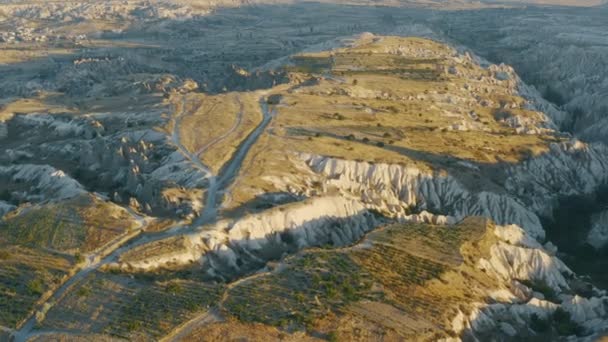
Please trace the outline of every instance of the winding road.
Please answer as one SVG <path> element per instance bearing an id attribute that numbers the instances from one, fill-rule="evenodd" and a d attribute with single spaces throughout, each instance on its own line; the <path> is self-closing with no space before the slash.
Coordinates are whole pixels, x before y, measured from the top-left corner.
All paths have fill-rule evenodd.
<path id="1" fill-rule="evenodd" d="M 144 244 L 183 234 L 196 229 L 205 224 L 214 223 L 217 219 L 217 210 L 222 203 L 218 203 L 217 194 L 229 187 L 238 174 L 243 162 L 251 148 L 257 141 L 271 121 L 276 112 L 270 110 L 266 102 L 266 91 L 260 95 L 259 103 L 263 116 L 262 120 L 240 145 L 232 158 L 220 172 L 221 176 L 215 176 L 208 167 L 203 164 L 200 159 L 200 154 L 208 149 L 211 145 L 197 153 L 192 153 L 182 145 L 179 130 L 182 119 L 187 115 L 186 108 L 187 100 L 183 99 L 181 112 L 175 117 L 171 139 L 183 155 L 192 162 L 194 166 L 209 177 L 209 186 L 206 192 L 206 204 L 203 213 L 187 227 L 182 222 L 160 233 L 142 237 L 141 233 L 149 222 L 147 218 L 142 217 L 129 208 L 127 209 L 139 225 L 129 235 L 121 237 L 120 241 L 114 241 L 96 253 L 87 257 L 86 265 L 67 280 L 43 303 L 39 304 L 38 308 L 18 330 L 13 331 L 11 339 L 15 342 L 23 342 L 34 336 L 63 332 L 51 330 L 31 332 L 38 322 L 37 314 L 43 310 L 47 311 L 62 300 L 68 290 L 92 272 L 97 270 L 101 267 L 117 261 L 122 254 Z M 237 123 L 214 144 L 223 139 L 236 130 L 242 121 L 242 105 L 237 119 Z M 194 318 L 196 322 L 203 322 L 209 320 L 211 316 L 208 311 L 201 317 Z M 183 332 L 175 332 L 179 335 L 172 336 L 181 336 Z"/>

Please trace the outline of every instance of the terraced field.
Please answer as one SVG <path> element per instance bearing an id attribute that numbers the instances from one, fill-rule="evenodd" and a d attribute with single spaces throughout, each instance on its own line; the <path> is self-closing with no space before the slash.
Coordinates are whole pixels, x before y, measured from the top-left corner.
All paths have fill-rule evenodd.
<path id="1" fill-rule="evenodd" d="M 0 223 L 0 308 L 0 325 L 8 327 L 18 327 L 57 289 L 82 266 L 88 262 L 87 258 L 97 253 L 108 244 L 120 238 L 136 226 L 134 219 L 127 211 L 115 205 L 101 200 L 93 196 L 84 195 L 72 199 L 43 206 L 32 206 L 6 216 Z"/>
<path id="2" fill-rule="evenodd" d="M 42 324 L 42 330 L 78 331 L 94 334 L 103 334 L 130 339 L 155 339 L 166 335 L 191 318 L 219 315 L 220 323 L 205 324 L 189 332 L 192 336 L 203 336 L 206 332 L 228 338 L 233 335 L 223 327 L 227 324 L 235 325 L 234 335 L 249 328 L 248 337 L 255 331 L 276 334 L 281 330 L 286 338 L 310 338 L 314 336 L 334 336 L 356 340 L 355 331 L 364 331 L 361 336 L 393 336 L 397 338 L 427 338 L 446 337 L 451 317 L 472 299 L 483 300 L 483 294 L 498 284 L 475 268 L 475 262 L 488 253 L 489 245 L 495 242 L 492 224 L 485 219 L 471 218 L 453 227 L 418 224 L 400 224 L 390 225 L 368 234 L 366 238 L 352 247 L 309 249 L 280 262 L 267 264 L 270 271 L 251 275 L 232 284 L 219 284 L 203 280 L 204 276 L 194 269 L 177 272 L 164 272 L 132 277 L 114 272 L 94 272 L 72 288 L 60 302 L 50 310 Z M 188 341 L 188 335 L 179 337 Z"/>
<path id="3" fill-rule="evenodd" d="M 32 249 L 24 247 L 0 245 L 0 309 L 0 325 L 8 327 L 18 326 L 29 314 L 36 304 L 46 296 L 62 282 L 72 269 L 75 261 L 73 257 L 47 251 Z"/>
<path id="4" fill-rule="evenodd" d="M 363 336 L 380 332 L 408 339 L 433 338 L 445 337 L 456 312 L 465 302 L 483 298 L 483 290 L 495 286 L 495 282 L 475 268 L 475 261 L 488 252 L 489 245 L 495 240 L 491 231 L 492 225 L 484 219 L 471 218 L 454 227 L 436 226 L 421 224 L 392 225 L 369 234 L 363 242 L 355 246 L 341 249 L 313 249 L 288 258 L 271 273 L 253 276 L 229 288 L 221 305 L 226 315 L 235 317 L 238 321 L 251 324 L 260 323 L 290 331 L 302 330 L 312 335 L 336 334 L 342 339 L 348 340 L 355 337 L 343 320 L 371 322 Z M 334 326 L 338 331 L 327 330 Z M 201 336 L 203 330 L 194 333 Z"/>
<path id="5" fill-rule="evenodd" d="M 40 207 L 36 206 L 27 209 L 21 214 L 16 213 L 0 222 L 0 243 L 9 243 L 15 245 L 23 245 L 72 253 L 88 253 L 98 249 L 135 226 L 132 216 L 125 210 L 110 203 L 104 202 L 92 196 L 82 196 L 70 200 Z"/>
<path id="6" fill-rule="evenodd" d="M 98 272 L 92 274 L 71 290 L 59 305 L 49 311 L 48 318 L 44 321 L 43 328 L 65 330 L 76 330 L 92 334 L 102 334 L 134 340 L 145 340 L 161 338 L 178 325 L 188 320 L 218 301 L 221 293 L 222 285 L 207 284 L 194 280 L 180 279 L 164 280 L 160 278 L 135 278 L 107 273 Z"/>

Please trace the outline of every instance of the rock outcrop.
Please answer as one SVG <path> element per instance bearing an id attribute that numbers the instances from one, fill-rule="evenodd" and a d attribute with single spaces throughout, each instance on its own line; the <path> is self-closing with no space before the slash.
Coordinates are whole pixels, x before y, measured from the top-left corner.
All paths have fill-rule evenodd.
<path id="1" fill-rule="evenodd" d="M 336 188 L 345 194 L 357 198 L 370 207 L 392 217 L 398 218 L 407 216 L 410 210 L 428 210 L 434 213 L 452 216 L 456 221 L 468 216 L 483 216 L 491 218 L 500 224 L 517 224 L 523 227 L 535 237 L 544 237 L 544 231 L 537 216 L 516 199 L 505 194 L 498 194 L 486 191 L 474 193 L 466 189 L 458 180 L 451 176 L 424 172 L 414 167 L 386 164 L 374 164 L 308 155 L 301 155 L 302 159 L 316 172 L 324 177 L 324 188 Z"/>
<path id="2" fill-rule="evenodd" d="M 0 179 L 10 184 L 11 194 L 11 198 L 18 202 L 24 201 L 41 202 L 52 200 L 62 200 L 71 198 L 88 193 L 80 183 L 63 172 L 47 165 L 22 164 L 5 167 L 0 165 Z"/>
<path id="3" fill-rule="evenodd" d="M 506 169 L 505 189 L 522 200 L 530 208 L 540 214 L 550 217 L 555 201 L 560 197 L 591 194 L 608 181 L 608 148 L 602 144 L 587 144 L 577 140 L 550 144 L 550 151 L 537 157 L 531 158 L 513 167 Z"/>
<path id="4" fill-rule="evenodd" d="M 284 253 L 296 251 L 306 247 L 327 245 L 344 246 L 356 241 L 373 228 L 382 223 L 382 219 L 372 214 L 360 202 L 337 197 L 319 197 L 300 203 L 290 204 L 232 221 L 228 220 L 221 221 L 196 233 L 187 235 L 180 248 L 173 251 L 139 259 L 136 256 L 152 246 L 145 245 L 123 257 L 120 267 L 144 271 L 167 267 L 181 267 L 198 261 L 209 275 L 230 278 L 263 267 L 267 261 L 280 258 Z"/>
<path id="5" fill-rule="evenodd" d="M 557 258 L 544 249 L 521 228 L 513 225 L 495 228 L 495 235 L 500 239 L 490 248 L 490 258 L 479 260 L 478 267 L 499 280 L 503 284 L 513 284 L 498 303 L 485 304 L 479 303 L 467 314 L 460 312 L 452 321 L 452 328 L 465 339 L 482 340 L 490 337 L 507 339 L 524 338 L 533 334 L 549 332 L 553 324 L 568 324 L 572 327 L 580 326 L 580 332 L 558 331 L 561 333 L 576 333 L 591 336 L 608 331 L 607 317 L 608 313 L 608 298 L 603 291 L 596 291 L 593 296 L 586 298 L 571 293 L 569 282 L 575 275 Z M 521 283 L 541 283 L 551 288 L 555 298 L 544 298 L 543 294 L 534 291 Z M 554 322 L 557 309 L 566 313 L 562 321 Z M 545 331 L 529 330 L 543 328 L 534 325 L 546 324 Z"/>

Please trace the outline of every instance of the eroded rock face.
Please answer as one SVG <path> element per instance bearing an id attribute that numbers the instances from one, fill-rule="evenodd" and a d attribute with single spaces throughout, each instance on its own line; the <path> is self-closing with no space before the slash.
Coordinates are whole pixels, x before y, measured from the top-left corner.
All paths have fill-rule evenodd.
<path id="1" fill-rule="evenodd" d="M 62 200 L 72 198 L 87 193 L 80 183 L 63 172 L 47 165 L 22 164 L 5 167 L 0 166 L 0 178 L 3 185 L 8 187 L 8 191 L 12 199 L 16 202 L 21 202 L 25 201 L 38 202 L 53 200 Z"/>
<path id="2" fill-rule="evenodd" d="M 495 235 L 500 239 L 490 248 L 490 258 L 479 260 L 477 267 L 500 280 L 500 283 L 513 285 L 500 297 L 499 303 L 485 304 L 479 303 L 468 315 L 460 311 L 451 324 L 455 332 L 461 334 L 464 339 L 484 339 L 490 336 L 511 339 L 517 337 L 521 338 L 539 333 L 529 329 L 541 329 L 530 324 L 533 320 L 547 322 L 549 334 L 554 320 L 553 316 L 558 309 L 570 314 L 570 319 L 582 329 L 578 334 L 595 335 L 608 331 L 608 299 L 603 291 L 597 291 L 588 299 L 572 293 L 569 283 L 573 276 L 572 272 L 556 257 L 542 247 L 519 227 L 512 225 L 508 226 L 496 226 Z M 542 294 L 534 292 L 521 282 L 541 283 L 551 288 L 556 298 L 544 299 Z"/>
<path id="3" fill-rule="evenodd" d="M 334 187 L 350 195 L 358 198 L 367 205 L 386 214 L 397 218 L 407 216 L 406 211 L 417 208 L 429 210 L 433 212 L 451 216 L 458 220 L 468 216 L 485 216 L 493 219 L 500 224 L 517 224 L 523 227 L 534 236 L 543 238 L 544 232 L 537 216 L 531 211 L 527 209 L 517 200 L 507 195 L 483 191 L 474 194 L 468 190 L 454 178 L 448 175 L 442 175 L 423 172 L 417 168 L 386 164 L 374 164 L 308 155 L 301 155 L 302 159 L 316 172 L 325 176 L 325 187 Z"/>
<path id="4" fill-rule="evenodd" d="M 538 11 L 498 10 L 487 10 L 481 17 L 475 12 L 452 14 L 430 20 L 438 27 L 450 27 L 449 35 L 495 62 L 503 62 L 514 66 L 529 84 L 533 84 L 551 101 L 567 110 L 570 114 L 557 116 L 546 111 L 562 129 L 566 129 L 587 140 L 606 141 L 608 126 L 606 115 L 608 108 L 604 97 L 608 89 L 606 80 L 608 52 L 605 43 L 603 19 L 606 15 L 606 7 L 582 10 L 575 15 L 567 11 L 543 9 L 543 17 L 538 16 Z M 598 25 L 589 25 L 590 22 L 602 23 Z M 475 24 L 471 24 L 471 19 L 475 17 Z"/>
<path id="5" fill-rule="evenodd" d="M 454 177 L 437 173 L 423 172 L 414 167 L 386 164 L 375 164 L 309 155 L 300 156 L 312 170 L 324 178 L 324 188 L 336 188 L 359 199 L 368 205 L 392 217 L 402 217 L 413 208 L 424 209 L 454 217 L 458 220 L 464 217 L 477 215 L 489 217 L 501 224 L 518 224 L 535 237 L 544 237 L 544 232 L 537 215 L 550 216 L 558 198 L 577 194 L 580 195 L 592 193 L 608 180 L 608 151 L 603 144 L 586 144 L 577 140 L 552 144 L 548 152 L 532 158 L 514 166 L 504 168 L 504 184 L 507 194 L 482 189 L 477 192 L 471 192 Z"/>
<path id="6" fill-rule="evenodd" d="M 8 129 L 5 123 L 1 122 L 0 123 L 0 140 L 5 139 L 7 136 L 8 138 Z"/>
<path id="7" fill-rule="evenodd" d="M 7 149 L 0 159 L 9 163 L 34 163 L 41 159 L 57 168 L 84 185 L 87 189 L 104 193 L 113 200 L 119 203 L 129 203 L 132 197 L 138 204 L 138 209 L 146 213 L 157 212 L 163 215 L 196 216 L 202 209 L 202 194 L 208 183 L 208 175 L 178 151 L 167 136 L 149 127 L 160 122 L 160 112 L 156 111 L 144 116 L 136 113 L 109 115 L 99 113 L 78 117 L 63 115 L 36 114 L 15 116 L 8 124 L 16 138 L 23 141 L 20 147 L 15 149 Z M 35 177 L 31 173 L 26 177 Z M 33 180 L 23 178 L 28 182 Z"/>
<path id="8" fill-rule="evenodd" d="M 566 280 L 562 274 L 573 274 L 560 260 L 544 251 L 540 248 L 533 249 L 515 246 L 505 243 L 500 242 L 491 248 L 491 256 L 488 260 L 482 259 L 478 265 L 482 269 L 494 273 L 497 277 L 501 278 L 507 283 L 512 280 L 523 279 L 533 279 L 543 281 L 549 286 L 557 290 L 569 288 Z"/>
<path id="9" fill-rule="evenodd" d="M 160 268 L 186 266 L 198 261 L 205 272 L 214 277 L 229 278 L 263 267 L 267 261 L 280 258 L 284 253 L 297 251 L 306 247 L 327 245 L 344 246 L 352 243 L 384 221 L 372 214 L 359 202 L 338 197 L 319 197 L 300 203 L 290 204 L 238 219 L 234 221 L 224 220 L 206 228 L 201 232 L 187 235 L 180 248 L 169 253 L 156 255 L 139 260 L 129 261 L 129 256 L 123 259 L 120 268 L 148 271 Z M 150 246 L 144 246 L 140 249 L 144 251 Z M 137 251 L 131 255 L 137 256 Z"/>
<path id="10" fill-rule="evenodd" d="M 567 142 L 551 144 L 549 152 L 528 160 L 512 168 L 507 169 L 507 178 L 505 184 L 506 189 L 526 202 L 534 211 L 550 217 L 555 199 L 568 196 L 590 194 L 607 181 L 608 177 L 608 149 L 603 144 L 587 144 L 577 140 Z"/>

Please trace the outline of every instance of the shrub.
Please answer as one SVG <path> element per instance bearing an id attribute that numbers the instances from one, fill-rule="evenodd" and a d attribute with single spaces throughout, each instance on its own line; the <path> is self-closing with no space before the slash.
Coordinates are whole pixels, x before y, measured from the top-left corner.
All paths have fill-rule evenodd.
<path id="1" fill-rule="evenodd" d="M 84 258 L 81 254 L 82 253 L 77 252 L 74 256 L 77 263 L 81 263 L 84 262 L 85 259 Z"/>
<path id="2" fill-rule="evenodd" d="M 28 290 L 31 295 L 41 295 L 44 291 L 44 285 L 42 279 L 36 278 L 27 283 L 27 288 Z"/>
<path id="3" fill-rule="evenodd" d="M 327 334 L 327 340 L 330 342 L 337 342 L 339 341 L 337 332 L 333 331 Z"/>
<path id="4" fill-rule="evenodd" d="M 539 280 L 520 280 L 520 282 L 533 290 L 533 291 L 541 293 L 546 299 L 553 302 L 557 302 L 558 298 L 554 290 L 543 281 Z"/>
<path id="5" fill-rule="evenodd" d="M 344 120 L 345 118 L 346 117 L 339 113 L 334 113 L 333 116 L 334 119 L 339 120 Z"/>
<path id="6" fill-rule="evenodd" d="M 184 291 L 183 287 L 178 283 L 174 282 L 172 282 L 166 286 L 165 290 L 166 292 L 174 295 L 183 293 Z"/>
<path id="7" fill-rule="evenodd" d="M 91 288 L 87 286 L 81 286 L 77 291 L 77 295 L 81 297 L 85 297 L 90 295 L 92 292 Z"/>
<path id="8" fill-rule="evenodd" d="M 387 108 L 391 113 L 396 114 L 400 112 L 399 108 L 398 108 L 395 106 L 388 106 Z"/>
<path id="9" fill-rule="evenodd" d="M 133 320 L 131 321 L 126 322 L 125 326 L 126 330 L 130 332 L 138 330 L 142 327 L 142 322 Z"/>

